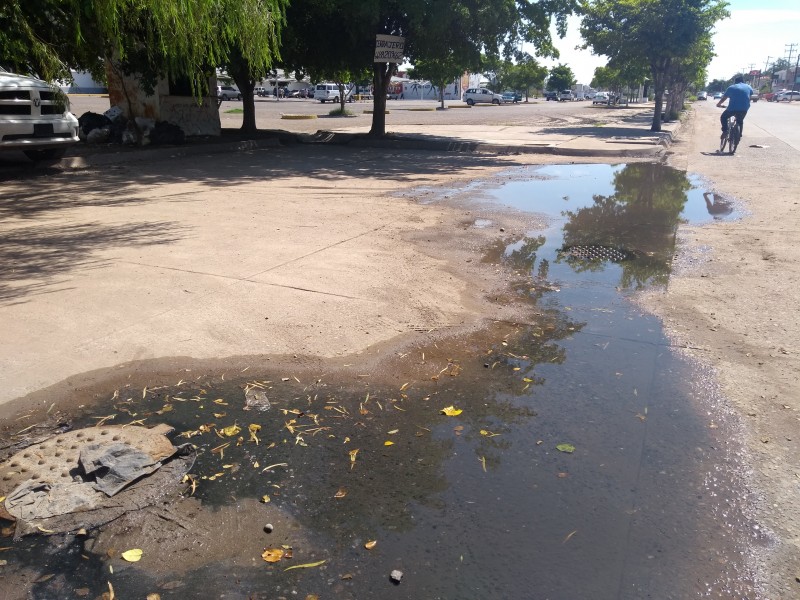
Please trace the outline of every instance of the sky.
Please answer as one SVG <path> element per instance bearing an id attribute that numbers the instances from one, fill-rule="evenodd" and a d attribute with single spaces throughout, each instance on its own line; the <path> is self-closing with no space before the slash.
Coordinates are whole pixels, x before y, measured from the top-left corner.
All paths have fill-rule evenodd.
<path id="1" fill-rule="evenodd" d="M 788 58 L 787 44 L 796 43 L 792 60 L 793 65 L 800 51 L 800 8 L 797 0 L 728 0 L 731 17 L 718 23 L 713 33 L 713 38 L 716 56 L 708 67 L 708 79 L 727 79 L 743 69 L 749 70 L 751 64 L 757 69 L 763 70 L 768 57 L 772 61 L 776 58 Z M 569 21 L 569 29 L 565 39 L 559 39 L 554 30 L 552 33 L 555 45 L 561 54 L 558 60 L 540 60 L 548 68 L 562 62 L 571 67 L 579 83 L 590 84 L 595 67 L 605 65 L 606 58 L 593 55 L 589 50 L 575 50 L 582 42 L 579 31 L 580 19 L 572 17 Z M 532 54 L 532 47 L 524 49 Z"/>

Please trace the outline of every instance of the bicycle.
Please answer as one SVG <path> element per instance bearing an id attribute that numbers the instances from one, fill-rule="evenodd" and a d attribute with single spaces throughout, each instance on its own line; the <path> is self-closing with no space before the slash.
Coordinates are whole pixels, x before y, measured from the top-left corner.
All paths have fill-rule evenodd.
<path id="1" fill-rule="evenodd" d="M 726 145 L 730 154 L 733 155 L 737 148 L 742 136 L 741 125 L 734 115 L 730 115 L 728 119 L 727 133 L 721 137 L 719 153 L 725 152 Z"/>

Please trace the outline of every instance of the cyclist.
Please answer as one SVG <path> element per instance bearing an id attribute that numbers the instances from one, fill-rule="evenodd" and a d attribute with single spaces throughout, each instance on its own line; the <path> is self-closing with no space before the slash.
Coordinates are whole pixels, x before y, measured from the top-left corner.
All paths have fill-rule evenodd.
<path id="1" fill-rule="evenodd" d="M 728 106 L 721 115 L 720 119 L 722 127 L 722 133 L 721 140 L 727 136 L 728 120 L 731 115 L 735 116 L 736 121 L 739 126 L 740 136 L 743 132 L 743 121 L 750 107 L 750 99 L 754 92 L 753 88 L 749 85 L 745 84 L 742 76 L 736 76 L 733 85 L 729 86 L 716 106 L 721 107 L 726 100 L 730 100 Z"/>

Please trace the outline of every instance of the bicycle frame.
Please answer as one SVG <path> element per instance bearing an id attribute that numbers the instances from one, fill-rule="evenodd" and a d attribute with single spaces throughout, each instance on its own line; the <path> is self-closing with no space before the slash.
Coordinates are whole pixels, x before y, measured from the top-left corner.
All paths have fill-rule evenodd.
<path id="1" fill-rule="evenodd" d="M 738 144 L 741 138 L 741 126 L 734 115 L 729 115 L 728 120 L 727 135 L 721 138 L 720 148 L 720 152 L 724 152 L 727 145 L 730 154 L 734 154 L 738 146 Z"/>

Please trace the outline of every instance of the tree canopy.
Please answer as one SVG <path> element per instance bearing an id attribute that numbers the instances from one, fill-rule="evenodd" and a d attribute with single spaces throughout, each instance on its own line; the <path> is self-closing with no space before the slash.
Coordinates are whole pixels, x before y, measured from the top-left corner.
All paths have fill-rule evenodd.
<path id="1" fill-rule="evenodd" d="M 549 30 L 553 18 L 561 34 L 565 31 L 567 15 L 577 9 L 577 0 L 543 0 L 536 2 L 513 0 L 489 0 L 479 3 L 468 0 L 294 0 L 287 11 L 287 24 L 282 51 L 284 65 L 293 70 L 299 69 L 310 74 L 312 79 L 336 70 L 348 69 L 356 71 L 369 67 L 372 71 L 375 100 L 371 133 L 376 136 L 385 134 L 385 114 L 386 92 L 395 64 L 373 62 L 376 33 L 405 37 L 405 57 L 413 64 L 428 68 L 438 65 L 479 72 L 483 56 L 511 58 L 521 41 L 533 42 L 537 54 L 552 56 L 555 52 Z"/>
<path id="2" fill-rule="evenodd" d="M 560 64 L 550 70 L 547 82 L 547 89 L 553 91 L 565 90 L 569 89 L 577 83 L 577 81 L 571 68 L 568 65 Z"/>
<path id="3" fill-rule="evenodd" d="M 655 109 L 651 130 L 660 131 L 664 92 L 669 82 L 670 73 L 676 65 L 689 58 L 696 52 L 704 38 L 710 39 L 709 34 L 715 23 L 729 15 L 724 0 L 583 0 L 582 9 L 584 15 L 581 27 L 581 34 L 594 53 L 609 56 L 609 66 L 620 69 L 635 65 L 646 66 L 650 72 L 654 87 L 655 99 Z M 703 59 L 709 61 L 712 55 L 710 50 L 703 53 Z"/>

